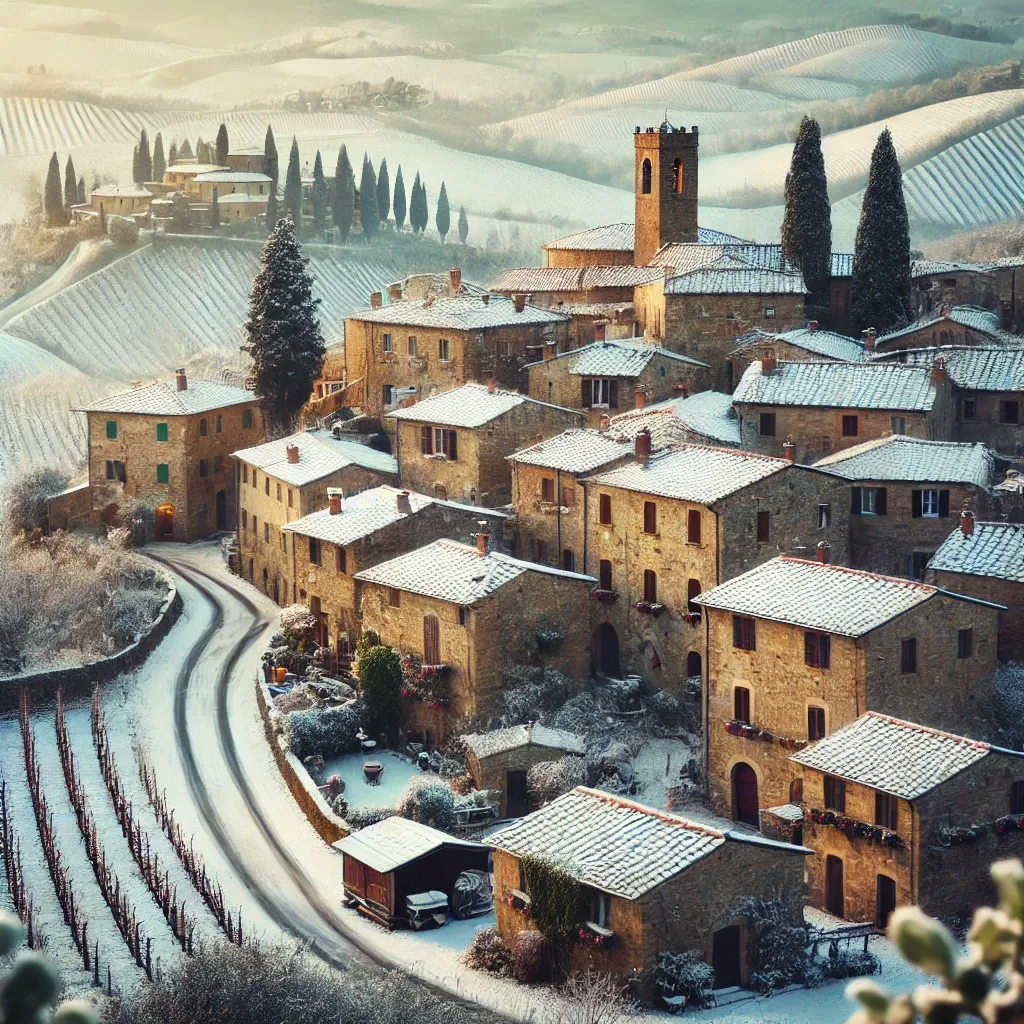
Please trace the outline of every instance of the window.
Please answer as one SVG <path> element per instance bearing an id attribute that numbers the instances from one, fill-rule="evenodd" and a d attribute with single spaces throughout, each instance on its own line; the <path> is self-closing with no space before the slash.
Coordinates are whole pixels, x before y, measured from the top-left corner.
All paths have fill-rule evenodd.
<path id="1" fill-rule="evenodd" d="M 574 487 L 572 483 L 563 485 L 561 493 L 561 505 L 566 508 L 572 508 L 574 504 Z"/>
<path id="2" fill-rule="evenodd" d="M 243 483 L 248 483 L 248 466 L 243 463 L 242 470 L 242 479 Z"/>
<path id="3" fill-rule="evenodd" d="M 974 421 L 977 416 L 977 400 L 974 398 L 965 398 L 962 399 L 961 410 L 961 416 L 964 421 Z"/>
<path id="4" fill-rule="evenodd" d="M 789 803 L 801 803 L 803 799 L 803 782 L 802 778 L 792 779 L 789 788 Z"/>
<path id="5" fill-rule="evenodd" d="M 241 419 L 241 424 L 243 429 L 248 429 L 252 427 L 254 422 L 254 415 L 252 409 L 248 409 L 243 411 Z"/>
<path id="6" fill-rule="evenodd" d="M 455 431 L 443 428 L 434 428 L 434 449 L 436 454 L 442 454 L 450 461 L 457 461 L 457 435 Z"/>
<path id="7" fill-rule="evenodd" d="M 912 505 L 912 517 L 917 518 L 923 517 L 928 518 L 947 517 L 949 513 L 949 491 L 934 489 L 916 489 L 911 491 Z"/>
<path id="8" fill-rule="evenodd" d="M 199 426 L 199 436 L 207 436 L 208 432 L 208 422 L 205 417 L 200 419 Z"/>
<path id="9" fill-rule="evenodd" d="M 764 309 L 763 314 L 766 319 L 771 319 L 776 317 L 776 306 L 765 306 Z"/>
<path id="10" fill-rule="evenodd" d="M 269 496 L 270 494 L 270 478 L 265 476 L 264 483 L 264 490 L 266 495 Z"/>
<path id="11" fill-rule="evenodd" d="M 841 432 L 843 437 L 856 437 L 858 434 L 858 416 L 854 415 L 843 415 L 841 422 Z"/>
<path id="12" fill-rule="evenodd" d="M 855 515 L 887 515 L 887 489 L 883 487 L 868 488 L 855 487 L 851 489 L 851 513 Z"/>
<path id="13" fill-rule="evenodd" d="M 680 194 L 683 192 L 684 178 L 684 170 L 681 158 L 676 158 L 673 163 L 673 170 L 674 174 L 673 181 L 673 186 L 675 194 Z"/>
<path id="14" fill-rule="evenodd" d="M 698 579 L 690 578 L 687 584 L 687 609 L 689 613 L 699 615 L 701 614 L 701 605 L 697 604 L 694 599 L 701 594 L 701 585 Z"/>
<path id="15" fill-rule="evenodd" d="M 106 435 L 107 439 L 116 439 L 118 435 L 118 426 L 117 421 L 106 421 Z"/>
<path id="16" fill-rule="evenodd" d="M 759 417 L 759 436 L 772 437 L 776 436 L 776 413 L 761 413 Z"/>
<path id="17" fill-rule="evenodd" d="M 169 431 L 167 423 L 156 423 L 156 440 L 159 442 L 167 442 L 169 439 Z"/>
<path id="18" fill-rule="evenodd" d="M 248 526 L 247 519 L 247 510 L 243 509 L 241 511 L 241 525 L 243 530 L 247 530 Z"/>
<path id="19" fill-rule="evenodd" d="M 809 666 L 824 669 L 830 668 L 830 635 L 814 632 L 804 632 L 805 648 L 805 664 Z"/>
<path id="20" fill-rule="evenodd" d="M 652 165 L 650 159 L 644 159 L 641 169 L 641 190 L 642 194 L 650 194 L 652 190 Z"/>
<path id="21" fill-rule="evenodd" d="M 201 478 L 205 478 L 209 476 L 209 465 L 208 460 L 202 459 L 199 462 L 199 475 Z"/>
<path id="22" fill-rule="evenodd" d="M 569 572 L 575 572 L 575 557 L 574 552 L 570 549 L 564 549 L 562 553 L 562 569 Z"/>
<path id="23" fill-rule="evenodd" d="M 269 543 L 270 529 L 269 523 L 265 521 L 263 530 L 264 536 L 264 541 Z"/>
<path id="24" fill-rule="evenodd" d="M 257 529 L 257 516 L 254 514 L 252 517 L 252 529 L 255 535 Z"/>
<path id="25" fill-rule="evenodd" d="M 758 511 L 757 516 L 757 539 L 758 543 L 765 543 L 769 541 L 770 537 L 770 513 L 767 511 Z"/>
<path id="26" fill-rule="evenodd" d="M 808 706 L 807 713 L 807 735 L 809 741 L 815 741 L 824 737 L 826 733 L 825 728 L 825 709 L 817 706 Z"/>
<path id="27" fill-rule="evenodd" d="M 1020 781 L 1016 781 L 1011 784 L 1010 791 L 1010 804 L 1009 813 L 1014 814 L 1024 813 L 1024 782 Z"/>
<path id="28" fill-rule="evenodd" d="M 425 455 L 429 455 L 433 454 L 433 433 L 432 428 L 428 425 L 421 426 L 421 436 L 420 441 L 421 453 Z"/>
<path id="29" fill-rule="evenodd" d="M 612 564 L 610 560 L 602 559 L 599 563 L 599 589 L 607 591 L 612 591 Z"/>
<path id="30" fill-rule="evenodd" d="M 898 827 L 898 800 L 894 795 L 875 791 L 875 824 L 894 832 Z"/>
<path id="31" fill-rule="evenodd" d="M 460 626 L 467 626 L 469 619 L 469 609 L 461 605 L 458 610 L 458 622 Z"/>
<path id="32" fill-rule="evenodd" d="M 279 481 L 276 485 L 276 500 L 281 503 L 282 500 L 282 486 Z"/>
<path id="33" fill-rule="evenodd" d="M 385 354 L 389 354 L 393 352 L 392 343 L 392 337 L 390 333 L 385 333 L 383 336 L 383 351 Z"/>
<path id="34" fill-rule="evenodd" d="M 165 484 L 169 483 L 169 464 L 157 464 L 156 469 L 156 479 L 157 483 Z"/>
<path id="35" fill-rule="evenodd" d="M 290 487 L 287 492 L 287 503 L 288 507 L 293 507 L 293 492 Z"/>
<path id="36" fill-rule="evenodd" d="M 384 384 L 382 387 L 382 401 L 385 406 L 389 406 L 393 404 L 394 398 L 393 394 L 394 390 L 393 385 L 389 384 Z"/>
<path id="37" fill-rule="evenodd" d="M 590 923 L 607 930 L 610 926 L 611 896 L 606 893 L 595 891 L 592 895 L 590 909 Z"/>
<path id="38" fill-rule="evenodd" d="M 410 357 L 415 357 L 417 354 L 417 340 L 415 335 L 408 336 L 407 350 Z"/>
<path id="39" fill-rule="evenodd" d="M 905 434 L 906 428 L 906 424 L 905 417 L 899 416 L 893 416 L 890 421 L 891 425 L 891 432 L 894 434 Z"/>
<path id="40" fill-rule="evenodd" d="M 287 534 L 282 531 L 280 534 L 280 540 L 281 548 L 283 552 L 287 553 L 288 548 L 287 539 Z"/>
<path id="41" fill-rule="evenodd" d="M 219 455 L 214 457 L 213 464 L 213 470 L 215 474 L 221 473 L 223 469 L 223 457 Z"/>
<path id="42" fill-rule="evenodd" d="M 222 415 L 218 414 L 216 418 L 215 424 L 215 433 L 222 433 Z"/>
<path id="43" fill-rule="evenodd" d="M 916 673 L 917 669 L 917 643 L 916 638 L 905 638 L 901 640 L 901 673 L 906 674 Z"/>
<path id="44" fill-rule="evenodd" d="M 541 481 L 541 500 L 547 502 L 553 503 L 555 499 L 554 490 L 555 492 L 555 482 L 554 478 L 543 477 Z"/>
<path id="45" fill-rule="evenodd" d="M 644 503 L 643 524 L 644 533 L 649 534 L 657 534 L 657 507 L 655 502 L 648 501 Z"/>
<path id="46" fill-rule="evenodd" d="M 423 620 L 424 662 L 429 665 L 435 665 L 440 664 L 439 627 L 438 619 L 432 615 L 426 615 Z"/>
<path id="47" fill-rule="evenodd" d="M 845 781 L 827 774 L 824 779 L 824 801 L 826 809 L 837 811 L 845 813 Z"/>
<path id="48" fill-rule="evenodd" d="M 118 460 L 106 460 L 106 479 L 111 480 L 115 480 L 121 483 L 125 483 L 126 479 L 125 462 Z"/>
<path id="49" fill-rule="evenodd" d="M 450 343 L 449 339 L 439 339 L 439 358 L 442 362 L 446 362 L 450 360 Z"/>
<path id="50" fill-rule="evenodd" d="M 687 517 L 687 543 L 699 545 L 701 542 L 701 515 L 699 510 L 689 510 Z"/>
<path id="51" fill-rule="evenodd" d="M 657 574 L 652 570 L 644 570 L 643 577 L 643 600 L 652 603 L 657 603 Z"/>
<path id="52" fill-rule="evenodd" d="M 317 538 L 309 537 L 309 560 L 311 564 L 319 566 L 321 563 L 321 557 L 320 542 Z"/>
<path id="53" fill-rule="evenodd" d="M 619 403 L 618 396 L 618 380 L 606 378 L 595 378 L 582 380 L 582 398 L 584 407 L 613 408 L 618 408 Z"/>
<path id="54" fill-rule="evenodd" d="M 970 658 L 973 653 L 973 629 L 969 627 L 959 629 L 957 635 L 957 658 L 961 660 Z"/>
<path id="55" fill-rule="evenodd" d="M 734 689 L 734 711 L 733 716 L 735 720 L 746 723 L 750 723 L 750 692 L 749 688 L 737 685 Z"/>
<path id="56" fill-rule="evenodd" d="M 599 522 L 603 525 L 611 525 L 612 521 L 611 496 L 607 494 L 601 494 L 599 497 Z"/>
<path id="57" fill-rule="evenodd" d="M 1006 424 L 1019 424 L 1019 403 L 1016 401 L 1002 401 L 1000 404 L 1000 422 Z"/>
<path id="58" fill-rule="evenodd" d="M 751 650 L 756 650 L 756 634 L 755 619 L 745 616 L 733 615 L 733 646 L 738 649 Z"/>
<path id="59" fill-rule="evenodd" d="M 817 525 L 818 529 L 824 529 L 829 527 L 831 520 L 831 504 L 818 504 Z"/>
<path id="60" fill-rule="evenodd" d="M 399 590 L 394 588 L 388 588 L 388 604 L 390 607 L 399 608 L 401 602 Z"/>

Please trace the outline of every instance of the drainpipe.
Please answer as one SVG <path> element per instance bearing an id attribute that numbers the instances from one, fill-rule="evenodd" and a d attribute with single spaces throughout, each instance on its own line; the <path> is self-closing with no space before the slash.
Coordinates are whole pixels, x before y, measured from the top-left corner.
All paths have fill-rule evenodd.
<path id="1" fill-rule="evenodd" d="M 705 628 L 705 647 L 702 670 L 702 715 L 703 725 L 702 748 L 702 765 L 704 781 L 704 794 L 706 798 L 710 798 L 709 767 L 709 730 L 710 694 L 710 616 L 709 609 L 705 607 L 703 611 L 703 616 Z"/>
<path id="2" fill-rule="evenodd" d="M 557 559 L 560 563 L 562 559 L 561 505 L 560 501 L 561 495 L 560 470 L 556 469 L 556 486 L 555 490 L 556 510 L 557 550 Z"/>
<path id="3" fill-rule="evenodd" d="M 715 518 L 715 540 L 716 544 L 715 551 L 715 586 L 719 585 L 721 582 L 720 557 L 721 548 L 720 527 L 720 521 L 718 513 L 714 509 L 710 509 Z"/>
<path id="4" fill-rule="evenodd" d="M 583 489 L 583 575 L 588 574 L 588 547 L 589 525 L 589 511 L 588 504 L 589 492 L 586 480 L 581 481 Z"/>

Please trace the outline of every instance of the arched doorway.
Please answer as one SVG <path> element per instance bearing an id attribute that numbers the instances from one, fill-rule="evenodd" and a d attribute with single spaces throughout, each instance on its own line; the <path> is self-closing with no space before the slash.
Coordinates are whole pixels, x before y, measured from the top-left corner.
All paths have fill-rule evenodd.
<path id="1" fill-rule="evenodd" d="M 218 530 L 228 530 L 227 497 L 226 490 L 222 489 L 216 493 L 216 526 Z"/>
<path id="2" fill-rule="evenodd" d="M 696 651 L 690 651 L 687 656 L 687 678 L 702 677 L 702 657 L 700 653 Z"/>
<path id="3" fill-rule="evenodd" d="M 597 672 L 612 678 L 621 678 L 619 639 L 615 628 L 609 623 L 605 622 L 599 625 L 596 632 L 594 642 L 594 665 Z"/>
<path id="4" fill-rule="evenodd" d="M 170 503 L 164 503 L 157 506 L 155 510 L 155 535 L 157 540 L 173 540 L 174 536 L 174 506 Z"/>
<path id="5" fill-rule="evenodd" d="M 733 767 L 732 774 L 733 806 L 733 819 L 755 827 L 759 827 L 759 817 L 758 784 L 756 774 L 750 765 L 741 761 Z"/>

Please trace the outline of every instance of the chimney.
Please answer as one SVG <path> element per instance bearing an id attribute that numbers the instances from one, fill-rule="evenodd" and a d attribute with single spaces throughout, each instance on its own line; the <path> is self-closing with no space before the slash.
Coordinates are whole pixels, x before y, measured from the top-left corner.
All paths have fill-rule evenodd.
<path id="1" fill-rule="evenodd" d="M 297 445 L 293 444 L 289 444 L 286 449 L 287 459 L 290 464 L 297 464 L 299 461 L 299 449 Z"/>
<path id="2" fill-rule="evenodd" d="M 870 354 L 874 352 L 876 337 L 877 339 L 877 332 L 875 328 L 871 327 L 866 329 L 862 332 L 864 340 L 864 349 L 866 354 Z"/>
<path id="3" fill-rule="evenodd" d="M 787 462 L 794 462 L 795 458 L 795 445 L 791 440 L 787 440 L 783 446 L 783 455 Z"/>
<path id="4" fill-rule="evenodd" d="M 763 375 L 769 375 L 776 369 L 776 359 L 774 351 L 768 351 L 760 358 L 761 366 L 761 371 Z"/>
<path id="5" fill-rule="evenodd" d="M 180 368 L 176 370 L 176 386 L 178 393 L 187 390 L 187 377 L 184 368 Z"/>
<path id="6" fill-rule="evenodd" d="M 494 394 L 496 390 L 496 383 L 494 375 L 489 375 L 487 379 L 487 390 L 489 394 Z"/>
<path id="7" fill-rule="evenodd" d="M 449 270 L 449 287 L 452 294 L 455 295 L 460 294 L 462 281 L 462 274 L 461 267 L 454 267 Z"/>
<path id="8" fill-rule="evenodd" d="M 635 405 L 636 409 L 644 409 L 646 405 L 646 393 L 641 389 L 637 389 L 635 393 Z"/>
<path id="9" fill-rule="evenodd" d="M 600 416 L 599 425 L 599 430 L 607 430 L 610 426 L 610 417 L 608 413 L 604 413 Z"/>
<path id="10" fill-rule="evenodd" d="M 675 276 L 675 266 L 665 265 L 664 268 L 664 279 L 666 282 Z"/>
<path id="11" fill-rule="evenodd" d="M 402 285 L 399 283 L 395 283 L 388 286 L 387 293 L 389 302 L 398 302 L 402 300 Z"/>
<path id="12" fill-rule="evenodd" d="M 819 327 L 819 322 L 816 320 L 811 320 L 807 322 L 807 330 L 809 333 L 813 333 L 817 331 Z"/>
<path id="13" fill-rule="evenodd" d="M 544 359 L 551 359 L 555 357 L 556 353 L 556 347 L 555 343 L 549 343 L 544 344 Z"/>
<path id="14" fill-rule="evenodd" d="M 685 399 L 689 397 L 689 387 L 687 383 L 683 382 L 677 382 L 673 384 L 673 392 L 679 397 Z"/>
<path id="15" fill-rule="evenodd" d="M 947 381 L 947 375 L 945 362 L 944 358 L 940 357 L 934 361 L 931 376 L 931 384 L 936 387 L 944 387 Z"/>
<path id="16" fill-rule="evenodd" d="M 947 318 L 950 316 L 952 307 L 949 304 L 945 304 L 941 307 L 940 314 L 943 318 Z"/>
<path id="17" fill-rule="evenodd" d="M 604 341 L 606 338 L 606 333 L 607 321 L 600 320 L 593 323 L 595 341 Z"/>
<path id="18" fill-rule="evenodd" d="M 960 520 L 960 528 L 963 536 L 968 537 L 972 536 L 974 531 L 975 519 L 973 512 L 969 509 L 965 509 L 961 511 Z"/>
<path id="19" fill-rule="evenodd" d="M 651 435 L 648 429 L 644 429 L 637 434 L 635 441 L 635 455 L 644 468 L 648 468 L 651 451 Z"/>
<path id="20" fill-rule="evenodd" d="M 477 522 L 480 528 L 475 536 L 478 554 L 482 557 L 487 557 L 489 550 L 489 545 L 490 535 L 487 529 L 488 523 L 482 520 Z"/>
<path id="21" fill-rule="evenodd" d="M 378 291 L 371 293 L 369 298 L 370 302 L 370 307 L 372 310 L 376 310 L 380 308 L 382 304 L 382 294 Z"/>
<path id="22" fill-rule="evenodd" d="M 404 515 L 408 515 L 412 514 L 412 508 L 410 498 L 410 492 L 407 490 L 403 490 L 396 493 L 396 509 L 399 514 Z"/>
<path id="23" fill-rule="evenodd" d="M 489 305 L 490 295 L 489 293 L 484 293 L 481 297 L 484 306 Z"/>
<path id="24" fill-rule="evenodd" d="M 514 307 L 515 313 L 523 313 L 525 308 L 525 294 L 517 293 L 513 297 Z"/>
<path id="25" fill-rule="evenodd" d="M 342 490 L 338 488 L 328 488 L 327 493 L 329 505 L 329 511 L 331 515 L 336 515 L 341 513 L 342 509 Z"/>
<path id="26" fill-rule="evenodd" d="M 822 564 L 829 564 L 830 560 L 830 546 L 827 541 L 823 540 L 818 543 L 816 549 L 816 561 Z"/>

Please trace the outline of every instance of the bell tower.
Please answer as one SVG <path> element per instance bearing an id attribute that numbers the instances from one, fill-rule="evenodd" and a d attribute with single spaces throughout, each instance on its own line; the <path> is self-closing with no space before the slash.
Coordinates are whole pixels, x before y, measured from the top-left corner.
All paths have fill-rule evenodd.
<path id="1" fill-rule="evenodd" d="M 635 227 L 634 264 L 640 266 L 648 264 L 660 248 L 667 243 L 697 242 L 698 182 L 698 127 L 694 125 L 689 132 L 684 128 L 675 128 L 665 120 L 659 128 L 635 129 Z"/>

